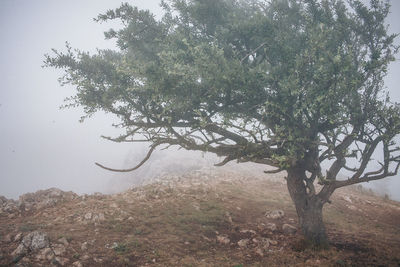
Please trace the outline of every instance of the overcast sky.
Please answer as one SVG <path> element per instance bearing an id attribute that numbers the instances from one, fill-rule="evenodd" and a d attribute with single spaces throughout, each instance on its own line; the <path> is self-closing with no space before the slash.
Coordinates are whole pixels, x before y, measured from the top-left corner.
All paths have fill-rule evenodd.
<path id="1" fill-rule="evenodd" d="M 116 174 L 102 170 L 94 165 L 95 160 L 112 167 L 122 167 L 128 154 L 138 148 L 132 145 L 112 143 L 101 139 L 100 135 L 111 135 L 117 132 L 110 126 L 114 118 L 100 114 L 82 124 L 78 122 L 83 113 L 80 109 L 59 110 L 59 106 L 63 104 L 63 99 L 73 94 L 72 87 L 61 87 L 57 81 L 61 71 L 41 68 L 45 53 L 49 53 L 52 48 L 63 49 L 67 40 L 73 47 L 92 52 L 97 48 L 114 48 L 113 42 L 104 41 L 103 32 L 112 25 L 95 23 L 92 19 L 106 10 L 118 7 L 121 1 L 113 0 L 38 0 L 34 1 L 24 0 L 0 0 L 0 155 L 0 195 L 16 198 L 21 194 L 51 187 L 56 187 L 66 190 L 72 190 L 78 193 L 89 193 L 104 190 Z M 400 65 L 398 61 L 391 65 L 387 85 L 394 100 L 400 101 L 399 76 Z M 400 1 L 392 1 L 393 7 L 389 20 L 392 32 L 400 32 Z M 124 1 L 153 11 L 159 16 L 161 11 L 158 5 L 158 0 L 141 0 L 139 1 Z M 393 193 L 400 191 L 400 179 L 382 183 Z"/>

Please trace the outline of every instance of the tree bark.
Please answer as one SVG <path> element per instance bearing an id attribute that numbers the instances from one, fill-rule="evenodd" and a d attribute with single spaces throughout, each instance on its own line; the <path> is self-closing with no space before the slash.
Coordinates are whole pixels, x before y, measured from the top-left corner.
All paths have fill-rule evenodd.
<path id="1" fill-rule="evenodd" d="M 290 195 L 295 205 L 301 228 L 307 243 L 313 247 L 323 248 L 327 246 L 328 242 L 325 227 L 323 221 L 322 211 L 323 205 L 326 202 L 317 195 L 313 194 L 309 196 L 305 183 L 305 179 L 307 179 L 304 168 L 296 167 L 288 170 L 287 184 Z"/>

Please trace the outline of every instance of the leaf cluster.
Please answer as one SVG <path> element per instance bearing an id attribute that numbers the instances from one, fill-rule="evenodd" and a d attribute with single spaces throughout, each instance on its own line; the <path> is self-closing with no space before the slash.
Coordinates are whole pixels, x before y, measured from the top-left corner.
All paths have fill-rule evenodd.
<path id="1" fill-rule="evenodd" d="M 337 183 L 338 187 L 352 183 L 385 177 L 397 173 L 400 160 L 394 138 L 400 131 L 400 110 L 398 105 L 391 102 L 385 93 L 383 80 L 398 48 L 393 43 L 396 36 L 388 34 L 385 20 L 391 7 L 386 1 L 372 0 L 368 6 L 357 0 L 270 0 L 170 0 L 161 2 L 164 12 L 162 20 L 156 20 L 152 14 L 127 4 L 98 16 L 97 21 L 120 20 L 122 27 L 105 32 L 106 39 L 116 39 L 118 51 L 100 50 L 94 56 L 67 46 L 66 52 L 53 51 L 52 55 L 46 55 L 45 65 L 66 70 L 61 82 L 74 85 L 77 90 L 69 104 L 83 106 L 88 115 L 100 110 L 116 114 L 121 120 L 118 126 L 126 129 L 126 133 L 116 138 L 105 137 L 116 142 L 150 141 L 151 147 L 147 159 L 155 147 L 162 145 L 177 145 L 186 149 L 212 152 L 225 157 L 220 166 L 234 159 L 240 162 L 250 161 L 275 166 L 279 171 L 299 166 L 313 174 L 309 178 L 312 184 L 317 177 L 322 184 L 335 180 L 340 170 L 346 169 L 355 173 L 348 182 Z M 376 148 L 383 146 L 384 158 L 380 164 L 382 168 L 366 174 L 366 168 Z M 321 174 L 321 162 L 328 160 L 333 162 L 326 175 Z M 356 157 L 358 165 L 354 167 L 346 165 L 346 159 Z"/>

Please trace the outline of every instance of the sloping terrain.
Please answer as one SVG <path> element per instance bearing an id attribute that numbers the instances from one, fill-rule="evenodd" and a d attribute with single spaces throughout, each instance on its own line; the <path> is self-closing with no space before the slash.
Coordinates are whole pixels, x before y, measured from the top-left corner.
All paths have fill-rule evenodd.
<path id="1" fill-rule="evenodd" d="M 0 266 L 7 266 L 400 266 L 400 203 L 380 198 L 356 188 L 344 189 L 334 193 L 332 204 L 326 205 L 324 214 L 331 247 L 323 251 L 314 251 L 303 247 L 301 234 L 297 228 L 297 218 L 282 176 L 256 176 L 222 170 L 203 169 L 176 176 L 166 175 L 150 184 L 113 195 L 98 194 L 79 196 L 73 193 L 52 189 L 24 195 L 17 202 L 0 197 Z"/>

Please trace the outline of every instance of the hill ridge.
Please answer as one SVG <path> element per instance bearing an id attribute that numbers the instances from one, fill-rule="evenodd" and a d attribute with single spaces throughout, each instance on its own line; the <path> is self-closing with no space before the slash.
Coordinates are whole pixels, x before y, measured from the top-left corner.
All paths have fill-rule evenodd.
<path id="1" fill-rule="evenodd" d="M 297 227 L 297 217 L 286 188 L 285 182 L 281 175 L 267 176 L 258 176 L 241 172 L 206 168 L 179 175 L 168 174 L 155 178 L 143 185 L 112 195 L 97 194 L 79 196 L 72 192 L 64 192 L 56 188 L 25 194 L 17 202 L 0 197 L 0 265 L 5 266 L 213 266 L 280 266 L 284 265 L 303 266 L 321 266 L 372 265 L 397 266 L 400 262 L 400 204 L 394 201 L 386 200 L 364 192 L 355 187 L 335 192 L 332 204 L 327 206 L 324 214 L 329 237 L 332 243 L 331 249 L 319 252 L 305 249 L 301 241 L 301 234 Z"/>

